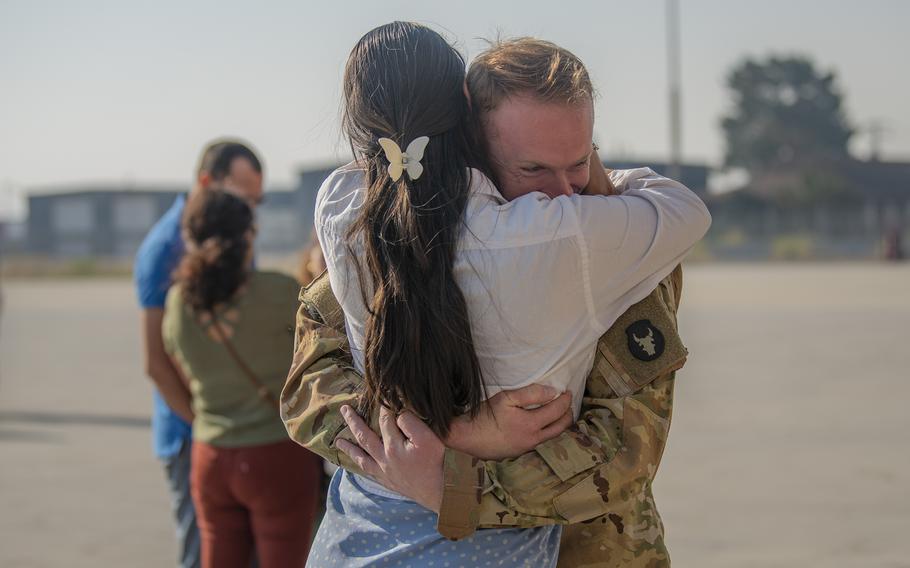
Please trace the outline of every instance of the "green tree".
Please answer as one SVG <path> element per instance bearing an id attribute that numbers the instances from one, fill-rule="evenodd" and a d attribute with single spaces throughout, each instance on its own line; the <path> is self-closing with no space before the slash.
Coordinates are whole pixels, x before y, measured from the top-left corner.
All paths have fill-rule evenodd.
<path id="1" fill-rule="evenodd" d="M 773 56 L 764 61 L 747 59 L 735 67 L 728 76 L 727 83 L 735 101 L 732 111 L 721 120 L 727 146 L 724 165 L 742 167 L 754 176 L 767 172 L 771 168 L 797 168 L 820 161 L 838 160 L 848 155 L 847 144 L 853 132 L 843 110 L 843 98 L 836 84 L 835 73 L 820 73 L 810 60 L 801 56 L 779 57 Z"/>

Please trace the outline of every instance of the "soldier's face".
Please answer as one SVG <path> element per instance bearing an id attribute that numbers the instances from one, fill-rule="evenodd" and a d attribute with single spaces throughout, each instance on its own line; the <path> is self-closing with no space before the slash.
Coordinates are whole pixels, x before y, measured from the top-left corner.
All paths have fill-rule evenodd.
<path id="1" fill-rule="evenodd" d="M 592 154 L 593 124 L 593 105 L 590 100 L 571 105 L 539 101 L 529 96 L 517 96 L 502 102 L 484 117 L 483 126 L 489 149 L 491 165 L 498 179 L 500 192 L 508 201 L 537 190 L 552 198 L 580 192 L 588 185 L 590 173 L 589 165 Z"/>

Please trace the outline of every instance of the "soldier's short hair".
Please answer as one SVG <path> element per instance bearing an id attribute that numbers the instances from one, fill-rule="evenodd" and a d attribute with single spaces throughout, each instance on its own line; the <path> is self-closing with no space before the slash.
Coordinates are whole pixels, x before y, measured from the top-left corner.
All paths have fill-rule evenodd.
<path id="1" fill-rule="evenodd" d="M 573 53 L 550 42 L 530 37 L 520 37 L 511 39 L 494 41 L 489 48 L 473 60 L 466 75 L 466 83 L 471 99 L 472 108 L 475 113 L 484 113 L 493 110 L 504 100 L 517 95 L 530 95 L 542 102 L 559 102 L 568 104 L 594 99 L 595 92 L 588 73 L 582 62 Z"/>

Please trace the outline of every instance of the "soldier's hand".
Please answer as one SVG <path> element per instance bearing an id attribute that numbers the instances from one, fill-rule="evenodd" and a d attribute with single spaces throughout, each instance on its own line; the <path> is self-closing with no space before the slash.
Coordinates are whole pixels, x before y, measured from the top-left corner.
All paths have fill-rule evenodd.
<path id="1" fill-rule="evenodd" d="M 608 175 L 609 171 L 603 165 L 598 154 L 598 148 L 594 146 L 590 157 L 589 170 L 589 181 L 582 193 L 585 195 L 616 195 L 619 193 L 612 183 Z"/>
<path id="2" fill-rule="evenodd" d="M 447 446 L 482 459 L 498 460 L 516 457 L 530 451 L 539 444 L 559 435 L 574 422 L 571 404 L 571 394 L 567 392 L 560 394 L 551 387 L 535 384 L 511 391 L 502 391 L 484 402 L 476 418 L 472 421 L 467 414 L 457 418 L 452 422 L 449 435 L 444 442 Z"/>
<path id="3" fill-rule="evenodd" d="M 345 405 L 340 410 L 359 445 L 355 445 L 342 438 L 336 439 L 336 446 L 347 455 L 370 477 L 387 488 L 397 492 L 438 513 L 440 508 L 443 492 L 443 466 L 445 447 L 440 439 L 415 415 L 406 411 L 396 417 L 385 407 L 381 407 L 379 420 L 382 437 L 377 436 L 363 419 L 349 406 Z"/>

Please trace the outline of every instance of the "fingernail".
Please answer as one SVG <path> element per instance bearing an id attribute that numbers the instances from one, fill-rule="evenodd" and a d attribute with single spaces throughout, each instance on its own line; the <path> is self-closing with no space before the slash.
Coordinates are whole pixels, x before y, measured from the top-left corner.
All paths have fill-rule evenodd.
<path id="1" fill-rule="evenodd" d="M 346 405 L 343 405 L 340 410 L 342 414 L 345 418 L 349 417 L 351 412 L 350 406 Z"/>

